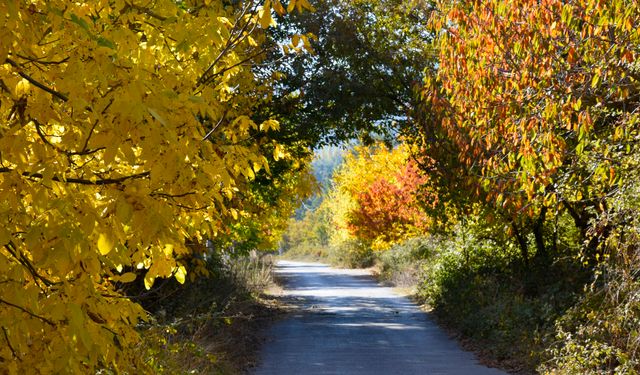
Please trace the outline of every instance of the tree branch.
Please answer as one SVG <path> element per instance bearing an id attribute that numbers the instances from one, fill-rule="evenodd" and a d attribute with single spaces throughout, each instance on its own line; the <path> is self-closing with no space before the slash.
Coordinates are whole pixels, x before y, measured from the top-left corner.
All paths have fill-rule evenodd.
<path id="1" fill-rule="evenodd" d="M 55 327 L 56 325 L 54 322 L 46 318 L 36 314 L 32 312 L 27 309 L 20 306 L 7 301 L 0 298 L 0 303 L 2 303 L 20 310 L 31 316 L 40 320 L 50 325 Z"/>
<path id="2" fill-rule="evenodd" d="M 10 341 L 8 336 L 6 327 L 3 326 L 2 328 L 4 335 L 5 341 L 6 341 L 8 346 L 12 353 L 13 357 L 14 357 L 21 361 L 22 360 L 17 354 Z"/>
<path id="3" fill-rule="evenodd" d="M 66 57 L 61 60 L 57 61 L 44 61 L 37 58 L 33 58 L 26 56 L 18 54 L 15 55 L 20 58 L 36 64 L 49 65 L 57 65 L 62 64 L 68 61 L 70 57 Z"/>
<path id="4" fill-rule="evenodd" d="M 18 74 L 25 79 L 35 86 L 49 93 L 65 102 L 68 102 L 68 97 L 59 92 L 52 89 L 37 81 L 22 71 L 22 67 L 17 63 L 9 58 L 6 58 L 6 62 L 18 70 Z"/>
<path id="5" fill-rule="evenodd" d="M 68 156 L 74 156 L 89 155 L 99 151 L 105 149 L 105 147 L 99 147 L 95 149 L 88 150 L 86 147 L 89 139 L 95 127 L 95 124 L 92 128 L 88 138 L 82 151 L 68 151 L 61 148 L 56 145 L 51 143 L 46 137 L 44 133 L 41 128 L 43 126 L 35 119 L 31 119 L 35 126 L 37 133 L 42 141 L 46 144 L 51 147 L 58 152 Z"/>
<path id="6" fill-rule="evenodd" d="M 208 133 L 203 137 L 201 141 L 204 141 L 208 139 L 215 131 L 221 124 L 224 119 L 226 115 L 226 111 L 221 117 L 220 119 Z"/>
<path id="7" fill-rule="evenodd" d="M 31 263 L 16 247 L 12 240 L 8 242 L 9 243 L 4 244 L 5 249 L 17 260 L 17 262 L 27 269 L 32 276 L 37 285 L 42 289 L 42 287 L 39 283 L 38 280 L 48 287 L 60 283 L 56 283 L 46 278 L 39 274 L 35 268 Z"/>
<path id="8" fill-rule="evenodd" d="M 102 185 L 119 184 L 127 180 L 139 178 L 144 178 L 149 177 L 150 173 L 151 172 L 147 171 L 136 174 L 114 178 L 99 179 L 94 181 L 86 179 L 74 178 L 61 178 L 55 175 L 52 179 L 53 181 L 65 183 L 72 183 L 86 185 Z M 45 178 L 41 173 L 23 172 L 22 171 L 21 176 L 40 179 Z M 13 169 L 9 168 L 0 168 L 0 173 L 17 172 Z"/>

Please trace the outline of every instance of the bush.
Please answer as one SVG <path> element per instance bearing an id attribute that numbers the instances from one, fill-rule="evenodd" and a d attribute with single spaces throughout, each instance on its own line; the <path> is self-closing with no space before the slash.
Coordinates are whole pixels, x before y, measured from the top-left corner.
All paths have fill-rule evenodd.
<path id="1" fill-rule="evenodd" d="M 303 243 L 296 246 L 292 246 L 283 253 L 283 258 L 307 260 L 305 259 L 316 260 L 326 260 L 329 256 L 329 251 L 327 246 L 316 245 L 316 244 Z"/>
<path id="2" fill-rule="evenodd" d="M 166 284 L 160 284 L 146 294 L 142 294 L 138 299 L 151 314 L 151 320 L 141 327 L 143 340 L 139 348 L 139 355 L 149 367 L 146 372 L 162 374 L 211 373 L 238 373 L 255 343 L 256 328 L 260 323 L 258 317 L 262 311 L 254 296 L 271 282 L 271 271 L 273 266 L 270 257 L 260 258 L 241 257 L 228 259 L 225 263 L 219 258 L 212 258 L 206 261 L 210 276 L 180 285 L 171 280 L 166 280 Z"/>
<path id="3" fill-rule="evenodd" d="M 273 269 L 274 265 L 272 256 L 268 255 L 264 257 L 251 256 L 236 259 L 230 262 L 228 266 L 229 274 L 237 285 L 241 285 L 246 290 L 253 293 L 260 292 L 266 288 L 273 280 Z"/>
<path id="4" fill-rule="evenodd" d="M 540 368 L 541 372 L 569 374 L 640 374 L 640 247 L 635 246 L 626 256 L 618 256 L 600 265 L 597 273 L 598 277 L 586 290 L 585 294 L 575 306 L 556 323 L 556 343 L 547 350 L 551 360 Z"/>
<path id="5" fill-rule="evenodd" d="M 433 258 L 437 252 L 441 251 L 441 238 L 437 236 L 423 236 L 411 238 L 393 246 L 388 250 L 380 252 L 377 255 L 382 279 L 400 287 L 412 287 L 417 285 L 421 268 Z"/>
<path id="6" fill-rule="evenodd" d="M 470 339 L 473 344 L 491 357 L 514 365 L 513 369 L 533 371 L 544 358 L 544 351 L 553 335 L 554 323 L 575 300 L 575 281 L 566 279 L 568 275 L 579 273 L 573 260 L 568 258 L 541 269 L 524 268 L 515 248 L 503 248 L 492 242 L 480 239 L 468 228 L 458 228 L 450 237 L 439 239 L 430 259 L 421 265 L 417 296 L 431 307 L 441 322 Z"/>
<path id="7" fill-rule="evenodd" d="M 352 238 L 344 241 L 337 245 L 331 246 L 329 250 L 329 254 L 328 258 L 331 263 L 337 266 L 351 268 L 364 268 L 372 266 L 374 263 L 375 257 L 372 249 L 359 239 Z"/>

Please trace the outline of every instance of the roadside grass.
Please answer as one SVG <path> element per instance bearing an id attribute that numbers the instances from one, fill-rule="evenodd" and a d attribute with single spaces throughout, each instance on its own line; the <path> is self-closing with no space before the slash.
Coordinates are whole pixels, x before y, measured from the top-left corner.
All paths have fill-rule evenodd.
<path id="1" fill-rule="evenodd" d="M 141 302 L 151 315 L 151 320 L 140 327 L 142 341 L 138 349 L 139 355 L 148 366 L 140 372 L 158 374 L 239 374 L 256 364 L 256 356 L 262 340 L 261 331 L 282 312 L 274 298 L 264 293 L 265 289 L 271 288 L 273 283 L 272 273 L 273 261 L 272 257 L 258 258 L 246 258 L 231 259 L 223 268 L 219 263 L 210 265 L 211 276 L 180 286 L 169 279 L 160 294 Z"/>
<path id="2" fill-rule="evenodd" d="M 329 252 L 328 247 L 323 246 L 319 246 L 304 244 L 297 246 L 293 246 L 282 254 L 278 256 L 279 259 L 314 262 L 329 263 L 330 261 L 329 256 Z"/>
<path id="3" fill-rule="evenodd" d="M 392 285 L 414 289 L 413 299 L 431 313 L 439 324 L 466 349 L 475 352 L 484 364 L 518 374 L 534 374 L 541 363 L 549 359 L 547 349 L 555 339 L 555 322 L 576 302 L 577 296 L 586 280 L 572 259 L 565 258 L 540 268 L 524 268 L 512 254 L 483 243 L 466 240 L 463 247 L 455 237 L 432 236 L 411 239 L 377 255 L 380 272 L 380 279 Z"/>

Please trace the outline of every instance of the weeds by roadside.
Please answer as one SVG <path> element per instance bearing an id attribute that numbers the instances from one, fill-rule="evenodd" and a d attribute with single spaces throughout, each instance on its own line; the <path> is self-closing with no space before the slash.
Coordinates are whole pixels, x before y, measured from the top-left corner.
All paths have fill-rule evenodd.
<path id="1" fill-rule="evenodd" d="M 151 320 L 140 327 L 142 342 L 138 349 L 147 366 L 144 372 L 158 374 L 238 374 L 254 364 L 256 351 L 260 342 L 260 330 L 277 315 L 277 306 L 261 293 L 272 281 L 272 258 L 247 258 L 231 259 L 225 267 L 212 263 L 210 267 L 211 275 L 183 286 L 169 285 L 164 290 L 162 298 L 143 301 L 151 315 Z"/>

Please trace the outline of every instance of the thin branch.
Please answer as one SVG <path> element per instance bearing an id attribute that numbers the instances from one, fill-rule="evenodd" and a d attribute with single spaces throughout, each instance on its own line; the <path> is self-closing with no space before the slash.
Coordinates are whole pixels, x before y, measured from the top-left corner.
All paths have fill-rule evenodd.
<path id="1" fill-rule="evenodd" d="M 115 178 L 109 178 L 96 180 L 94 181 L 86 179 L 74 178 L 61 178 L 57 176 L 53 176 L 52 180 L 57 182 L 70 183 L 80 184 L 85 185 L 102 185 L 119 184 L 131 179 L 142 178 L 149 177 L 150 173 L 149 171 L 136 174 Z M 39 179 L 45 178 L 41 173 L 23 172 L 22 171 L 21 175 L 25 177 Z M 4 173 L 15 172 L 15 170 L 10 168 L 0 168 L 0 173 Z"/>
<path id="2" fill-rule="evenodd" d="M 226 111 L 221 117 L 220 119 L 208 133 L 203 137 L 201 141 L 204 141 L 208 139 L 215 131 L 221 124 L 224 119 L 226 116 Z"/>
<path id="3" fill-rule="evenodd" d="M 187 196 L 196 194 L 196 192 L 188 192 L 180 194 L 170 194 L 158 192 L 156 193 L 152 193 L 149 195 L 154 196 L 158 196 L 166 198 L 178 198 L 185 197 Z"/>
<path id="4" fill-rule="evenodd" d="M 40 281 L 49 287 L 61 283 L 56 283 L 50 280 L 39 274 L 35 268 L 27 258 L 18 250 L 13 241 L 9 241 L 8 243 L 4 244 L 5 249 L 17 260 L 19 264 L 26 268 L 32 276 L 38 287 L 42 290 L 44 290 L 38 281 Z"/>
<path id="5" fill-rule="evenodd" d="M 243 40 L 249 35 L 244 33 L 252 22 L 247 21 L 238 32 L 237 35 L 229 38 L 225 46 L 218 55 L 209 66 L 201 75 L 196 82 L 196 88 L 200 86 L 205 84 L 209 79 L 207 76 L 211 70 L 215 67 L 222 57 Z M 244 17 L 249 9 L 253 6 L 253 8 L 250 13 L 254 15 L 260 2 L 256 2 L 256 3 L 248 5 L 243 9 L 241 14 L 238 16 L 231 29 L 231 32 L 236 29 L 239 23 Z"/>
<path id="6" fill-rule="evenodd" d="M 162 16 L 156 13 L 145 7 L 140 6 L 133 4 L 128 3 L 127 5 L 141 13 L 145 14 L 151 17 L 161 21 L 166 21 L 167 17 Z"/>
<path id="7" fill-rule="evenodd" d="M 16 56 L 20 58 L 37 64 L 48 65 L 57 65 L 65 63 L 69 60 L 69 57 L 65 57 L 64 59 L 57 61 L 44 61 L 40 59 L 36 58 L 32 58 L 24 55 L 16 54 Z"/>
<path id="8" fill-rule="evenodd" d="M 72 156 L 89 155 L 97 152 L 101 150 L 105 149 L 105 147 L 99 147 L 95 149 L 87 150 L 86 148 L 86 144 L 91 136 L 91 132 L 85 144 L 85 148 L 81 151 L 69 151 L 65 150 L 50 142 L 46 137 L 44 133 L 41 128 L 42 125 L 35 119 L 31 119 L 35 126 L 37 133 L 42 141 L 46 144 L 51 147 L 58 152 L 68 156 Z M 93 131 L 95 124 L 91 130 Z"/>
<path id="9" fill-rule="evenodd" d="M 22 67 L 17 63 L 9 58 L 6 58 L 6 62 L 7 62 L 12 66 L 18 70 L 18 74 L 25 79 L 35 86 L 49 93 L 65 102 L 68 102 L 68 97 L 61 93 L 52 89 L 37 81 L 22 71 Z"/>
<path id="10" fill-rule="evenodd" d="M 87 152 L 88 148 L 88 144 L 98 123 L 98 120 L 96 120 L 93 125 L 88 134 L 83 146 L 82 151 L 83 152 Z M 113 102 L 113 100 L 112 100 L 107 107 L 108 108 Z M 101 112 L 104 114 L 104 113 L 106 110 L 106 108 L 105 107 L 105 111 Z M 97 148 L 96 151 L 100 149 L 101 148 Z"/>
<path id="11" fill-rule="evenodd" d="M 27 309 L 20 306 L 7 301 L 0 298 L 0 303 L 2 303 L 20 310 L 31 316 L 40 320 L 50 325 L 55 327 L 56 325 L 54 322 L 46 318 L 36 314 L 32 312 Z"/>
<path id="12" fill-rule="evenodd" d="M 5 341 L 6 341 L 8 346 L 12 353 L 13 357 L 14 357 L 21 361 L 22 359 L 18 356 L 9 339 L 6 327 L 3 326 L 2 328 L 4 335 Z"/>
<path id="13" fill-rule="evenodd" d="M 271 47 L 265 47 L 256 53 L 232 65 L 228 66 L 221 70 L 215 73 L 210 76 L 202 83 L 203 85 L 209 83 L 213 78 L 222 74 L 227 71 L 243 64 L 265 53 L 271 49 Z"/>

